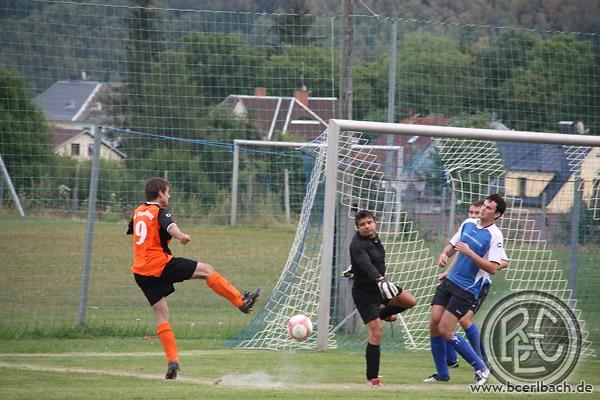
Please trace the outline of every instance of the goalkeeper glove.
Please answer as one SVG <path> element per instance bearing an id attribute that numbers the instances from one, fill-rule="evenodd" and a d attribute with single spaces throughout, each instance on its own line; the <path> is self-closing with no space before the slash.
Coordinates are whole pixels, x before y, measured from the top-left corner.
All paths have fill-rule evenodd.
<path id="1" fill-rule="evenodd" d="M 349 265 L 346 269 L 342 271 L 342 276 L 346 278 L 353 278 L 354 274 L 353 275 L 352 265 Z"/>
<path id="2" fill-rule="evenodd" d="M 397 294 L 398 296 L 398 289 L 394 284 L 390 282 L 384 277 L 381 277 L 377 279 L 377 285 L 381 295 L 384 299 L 393 299 Z"/>

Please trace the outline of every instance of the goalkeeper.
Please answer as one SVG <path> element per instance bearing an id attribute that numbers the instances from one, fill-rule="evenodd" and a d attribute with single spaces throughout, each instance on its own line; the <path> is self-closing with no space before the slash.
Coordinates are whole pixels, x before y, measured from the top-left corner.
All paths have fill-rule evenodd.
<path id="1" fill-rule="evenodd" d="M 262 292 L 260 288 L 254 292 L 242 294 L 209 264 L 173 256 L 168 246 L 173 236 L 185 246 L 191 239 L 190 235 L 181 231 L 166 208 L 170 198 L 170 186 L 168 180 L 155 176 L 146 183 L 146 202 L 135 209 L 126 234 L 133 234 L 133 246 L 134 260 L 131 268 L 136 282 L 144 294 L 153 310 L 156 318 L 158 336 L 166 356 L 167 368 L 166 379 L 175 379 L 179 368 L 179 360 L 175 337 L 169 322 L 169 312 L 166 297 L 175 291 L 174 283 L 192 279 L 204 279 L 209 287 L 216 293 L 225 298 L 242 312 L 249 313 Z"/>
<path id="2" fill-rule="evenodd" d="M 356 213 L 355 220 L 357 231 L 350 244 L 350 254 L 353 277 L 352 297 L 356 307 L 366 327 L 368 334 L 368 340 L 366 350 L 366 369 L 367 385 L 374 387 L 379 387 L 383 386 L 379 377 L 380 353 L 380 348 L 382 336 L 382 319 L 388 320 L 397 314 L 416 305 L 416 300 L 413 295 L 385 279 L 386 266 L 385 261 L 385 250 L 377 233 L 375 219 L 372 213 L 364 209 Z"/>

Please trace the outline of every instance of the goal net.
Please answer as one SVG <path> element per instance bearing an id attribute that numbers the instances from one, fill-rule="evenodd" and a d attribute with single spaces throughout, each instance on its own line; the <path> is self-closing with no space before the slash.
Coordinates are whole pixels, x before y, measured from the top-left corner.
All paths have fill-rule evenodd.
<path id="1" fill-rule="evenodd" d="M 333 263 L 323 262 L 323 223 L 327 224 L 325 178 L 327 171 L 327 131 L 317 140 L 322 146 L 315 146 L 316 159 L 304 201 L 294 243 L 272 296 L 251 324 L 235 340 L 239 347 L 268 349 L 315 348 L 326 337 L 325 347 L 335 347 L 351 336 L 358 344 L 367 336 L 353 308 L 348 279 L 341 277 L 341 271 L 347 266 L 349 241 L 354 233 L 354 213 L 359 209 L 368 209 L 376 215 L 379 235 L 386 250 L 387 277 L 415 296 L 418 305 L 403 314 L 389 329 L 396 344 L 409 349 L 425 349 L 429 347 L 429 327 L 430 305 L 441 269 L 437 265 L 438 254 L 464 218 L 465 206 L 492 193 L 501 193 L 507 201 L 507 210 L 497 224 L 504 235 L 505 246 L 510 262 L 509 268 L 493 276 L 492 290 L 487 305 L 476 318 L 481 321 L 490 305 L 506 293 L 522 290 L 537 290 L 552 294 L 569 305 L 577 317 L 582 331 L 583 354 L 592 354 L 584 315 L 575 295 L 573 275 L 573 251 L 578 252 L 588 243 L 578 233 L 570 244 L 567 231 L 577 222 L 574 213 L 592 213 L 591 229 L 597 232 L 600 221 L 598 147 L 568 145 L 570 136 L 564 136 L 564 143 L 556 143 L 556 135 L 549 134 L 555 141 L 543 144 L 535 138 L 530 142 L 509 142 L 483 139 L 487 130 L 465 129 L 455 138 L 456 128 L 439 128 L 440 136 L 423 131 L 430 127 L 419 128 L 429 142 L 420 153 L 411 155 L 411 163 L 399 156 L 390 157 L 386 151 L 358 146 L 374 140 L 367 132 L 391 132 L 382 128 L 403 125 L 367 123 L 364 130 L 342 129 L 338 135 L 335 192 L 335 232 Z M 315 326 L 315 332 L 309 340 L 302 342 L 291 340 L 287 332 L 287 321 L 293 314 L 308 314 Z M 330 267 L 330 287 L 323 288 L 322 268 L 326 265 Z M 328 326 L 319 326 L 319 314 L 326 308 Z M 551 173 L 552 168 L 536 168 L 543 163 L 556 165 L 558 169 Z M 557 245 L 547 239 L 562 236 L 566 239 Z M 550 219 L 562 221 L 562 225 L 545 223 Z"/>

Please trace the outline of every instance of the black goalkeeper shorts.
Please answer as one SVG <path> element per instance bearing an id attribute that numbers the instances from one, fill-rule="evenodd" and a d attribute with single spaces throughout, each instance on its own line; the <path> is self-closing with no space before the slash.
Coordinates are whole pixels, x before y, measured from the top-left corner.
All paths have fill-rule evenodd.
<path id="1" fill-rule="evenodd" d="M 354 303 L 365 325 L 366 324 L 378 318 L 379 318 L 379 312 L 382 304 L 387 304 L 390 300 L 382 298 L 376 284 L 365 287 L 363 286 L 353 286 L 352 291 L 352 295 Z M 402 293 L 402 288 L 396 285 L 398 289 L 398 294 Z"/>
<path id="2" fill-rule="evenodd" d="M 151 306 L 163 298 L 173 293 L 175 290 L 173 283 L 180 282 L 190 279 L 195 271 L 198 262 L 193 260 L 179 257 L 173 257 L 166 265 L 160 277 L 139 275 L 134 273 L 134 277 L 136 282 L 146 297 Z"/>

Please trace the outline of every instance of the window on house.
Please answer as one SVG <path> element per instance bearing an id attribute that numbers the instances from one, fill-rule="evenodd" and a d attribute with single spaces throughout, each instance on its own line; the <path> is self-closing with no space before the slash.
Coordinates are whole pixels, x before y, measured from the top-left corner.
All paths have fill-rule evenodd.
<path id="1" fill-rule="evenodd" d="M 88 147 L 88 155 L 89 157 L 93 157 L 93 154 L 94 148 L 93 144 L 89 144 Z"/>
<path id="2" fill-rule="evenodd" d="M 71 146 L 71 155 L 75 156 L 79 156 L 80 154 L 80 144 L 78 143 L 72 143 Z"/>

